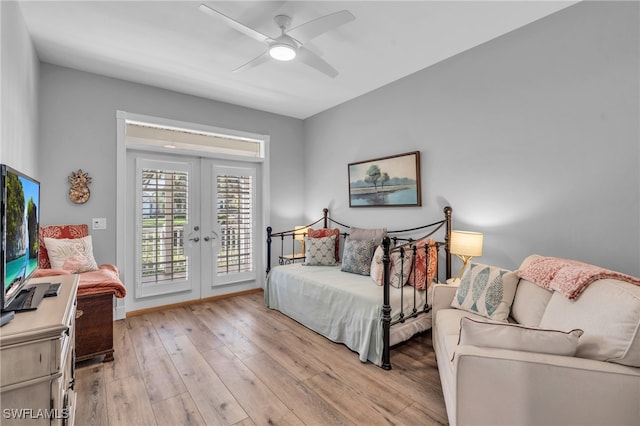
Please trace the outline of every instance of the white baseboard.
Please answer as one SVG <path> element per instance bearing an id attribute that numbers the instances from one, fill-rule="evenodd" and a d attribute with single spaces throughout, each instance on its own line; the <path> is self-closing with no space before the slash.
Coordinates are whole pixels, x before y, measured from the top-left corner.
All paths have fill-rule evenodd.
<path id="1" fill-rule="evenodd" d="M 126 317 L 126 313 L 125 306 L 115 306 L 113 311 L 114 319 L 115 320 L 125 319 Z"/>

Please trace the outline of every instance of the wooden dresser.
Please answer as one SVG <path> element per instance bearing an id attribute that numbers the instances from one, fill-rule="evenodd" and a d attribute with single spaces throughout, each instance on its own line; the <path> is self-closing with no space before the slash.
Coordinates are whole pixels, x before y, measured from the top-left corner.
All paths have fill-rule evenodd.
<path id="1" fill-rule="evenodd" d="M 11 322 L 0 328 L 0 374 L 1 378 L 0 397 L 1 411 L 0 424 L 5 425 L 47 424 L 54 425 L 74 425 L 76 394 L 74 390 L 74 360 L 76 299 L 78 280 L 77 274 L 33 279 L 28 284 L 62 282 L 59 296 L 43 299 L 37 310 L 17 314 Z"/>

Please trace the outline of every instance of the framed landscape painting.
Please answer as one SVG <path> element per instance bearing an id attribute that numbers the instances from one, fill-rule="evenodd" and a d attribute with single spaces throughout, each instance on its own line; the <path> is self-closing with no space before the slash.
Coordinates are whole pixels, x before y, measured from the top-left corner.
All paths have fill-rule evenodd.
<path id="1" fill-rule="evenodd" d="M 420 152 L 416 151 L 397 155 L 348 164 L 349 184 L 349 207 L 386 207 L 409 206 L 421 206 L 420 169 Z"/>

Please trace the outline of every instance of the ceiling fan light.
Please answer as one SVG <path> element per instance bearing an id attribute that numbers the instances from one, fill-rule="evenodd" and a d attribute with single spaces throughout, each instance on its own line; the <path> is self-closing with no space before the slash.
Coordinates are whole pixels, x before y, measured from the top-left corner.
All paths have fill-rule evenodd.
<path id="1" fill-rule="evenodd" d="M 296 50 L 292 46 L 285 44 L 279 43 L 275 43 L 270 46 L 269 51 L 270 56 L 274 59 L 281 61 L 289 61 L 295 58 L 296 54 Z"/>

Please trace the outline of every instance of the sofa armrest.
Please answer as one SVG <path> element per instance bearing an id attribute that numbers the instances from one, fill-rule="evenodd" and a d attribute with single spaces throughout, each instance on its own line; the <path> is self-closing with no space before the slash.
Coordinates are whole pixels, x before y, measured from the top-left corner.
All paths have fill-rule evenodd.
<path id="1" fill-rule="evenodd" d="M 521 424 L 579 424 L 583 425 L 596 424 L 640 424 L 640 368 L 580 358 L 469 346 L 457 346 L 453 367 L 456 372 L 456 418 L 458 424 Z"/>
<path id="2" fill-rule="evenodd" d="M 459 284 L 459 282 L 453 284 L 433 284 L 433 301 L 432 303 L 433 315 L 434 324 L 437 311 L 450 308 L 450 305 L 454 297 Z"/>

